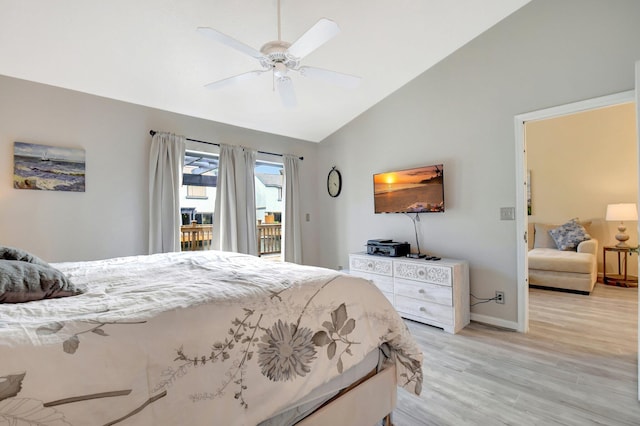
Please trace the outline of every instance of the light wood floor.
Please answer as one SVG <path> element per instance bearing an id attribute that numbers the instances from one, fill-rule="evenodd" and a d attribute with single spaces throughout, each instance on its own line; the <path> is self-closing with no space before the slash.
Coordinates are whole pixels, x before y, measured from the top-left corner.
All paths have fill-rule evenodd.
<path id="1" fill-rule="evenodd" d="M 598 284 L 590 296 L 534 289 L 530 289 L 530 333 L 526 334 L 503 330 L 473 322 L 458 334 L 450 335 L 439 329 L 410 321 L 405 321 L 425 353 L 423 394 L 418 397 L 400 389 L 393 421 L 396 426 L 435 425 L 640 425 L 640 405 L 638 401 L 637 356 L 638 293 L 636 288 L 621 288 Z"/>

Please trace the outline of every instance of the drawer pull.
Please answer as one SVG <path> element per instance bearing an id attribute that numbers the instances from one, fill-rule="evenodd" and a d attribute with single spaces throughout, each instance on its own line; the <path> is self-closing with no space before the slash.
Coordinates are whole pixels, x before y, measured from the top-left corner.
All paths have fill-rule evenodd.
<path id="1" fill-rule="evenodd" d="M 425 294 L 426 293 L 424 289 L 419 289 L 418 293 L 419 292 L 421 294 Z"/>
<path id="2" fill-rule="evenodd" d="M 427 311 L 428 310 L 424 307 L 420 307 L 419 310 L 422 312 L 426 313 Z"/>

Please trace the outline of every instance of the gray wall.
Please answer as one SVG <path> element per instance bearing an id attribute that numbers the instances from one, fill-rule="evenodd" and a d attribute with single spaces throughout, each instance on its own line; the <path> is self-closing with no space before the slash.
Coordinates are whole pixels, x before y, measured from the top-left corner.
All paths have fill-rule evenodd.
<path id="1" fill-rule="evenodd" d="M 514 207 L 516 194 L 514 120 L 517 114 L 633 89 L 635 60 L 640 59 L 640 2 L 632 0 L 534 0 L 375 106 L 321 143 L 318 186 L 324 192 L 326 172 L 335 164 L 344 176 L 343 192 L 337 200 L 324 195 L 321 228 L 335 231 L 321 233 L 321 264 L 330 267 L 347 266 L 349 252 L 361 251 L 368 238 L 390 238 L 415 244 L 412 221 L 404 215 L 377 215 L 373 214 L 372 173 L 444 162 L 446 212 L 442 214 L 423 214 L 418 228 L 421 248 L 425 252 L 470 261 L 471 294 L 483 298 L 493 297 L 497 289 L 505 292 L 506 304 L 485 303 L 471 308 L 475 318 L 515 328 L 517 317 L 516 221 L 500 221 L 499 207 Z M 602 164 L 602 171 L 614 165 Z"/>
<path id="2" fill-rule="evenodd" d="M 302 188 L 315 187 L 317 144 L 273 135 L 84 94 L 72 91 L 0 76 L 0 244 L 24 248 L 50 261 L 87 260 L 148 253 L 148 157 L 151 129 L 181 134 L 194 139 L 247 146 L 270 152 L 297 154 L 305 157 L 301 167 Z M 86 193 L 22 190 L 12 189 L 13 141 L 86 149 Z M 304 239 L 303 256 L 306 263 L 317 263 L 318 250 L 312 213 L 312 222 L 302 222 Z M 303 191 L 301 203 L 303 213 L 316 211 L 316 196 L 310 191 Z"/>
<path id="3" fill-rule="evenodd" d="M 470 261 L 472 294 L 479 297 L 492 297 L 497 289 L 505 291 L 506 305 L 480 304 L 471 309 L 476 318 L 491 318 L 508 326 L 517 320 L 515 221 L 499 221 L 499 208 L 515 204 L 515 148 L 513 119 L 516 114 L 632 89 L 634 61 L 640 58 L 640 2 L 632 0 L 534 0 L 344 127 L 318 145 L 0 76 L 0 244 L 21 246 L 51 261 L 92 259 L 147 253 L 148 129 L 171 131 L 198 139 L 245 145 L 271 151 L 303 155 L 302 211 L 311 213 L 311 222 L 303 222 L 304 263 L 347 268 L 348 252 L 362 251 L 368 238 L 391 238 L 415 244 L 411 219 L 401 215 L 373 215 L 372 173 L 444 162 L 447 211 L 443 214 L 422 214 L 418 229 L 422 251 Z M 71 193 L 16 190 L 11 187 L 13 141 L 19 141 L 84 148 L 87 156 L 87 193 Z M 345 177 L 341 196 L 333 200 L 325 193 L 326 173 L 335 164 Z"/>

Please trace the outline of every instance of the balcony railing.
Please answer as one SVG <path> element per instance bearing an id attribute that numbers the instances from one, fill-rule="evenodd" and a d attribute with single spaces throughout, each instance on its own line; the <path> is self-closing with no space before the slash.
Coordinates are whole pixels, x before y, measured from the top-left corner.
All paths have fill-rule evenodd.
<path id="1" fill-rule="evenodd" d="M 267 224 L 261 223 L 257 225 L 257 244 L 259 255 L 270 254 L 277 254 L 281 252 L 281 223 Z"/>
<path id="2" fill-rule="evenodd" d="M 213 233 L 213 225 L 209 224 L 198 224 L 194 222 L 190 225 L 184 225 L 180 227 L 181 237 L 181 251 L 202 250 L 208 250 L 212 248 L 211 246 Z M 277 254 L 281 253 L 281 223 L 267 224 L 261 223 L 257 225 L 257 238 L 258 256 L 269 254 Z"/>
<path id="3" fill-rule="evenodd" d="M 211 245 L 213 233 L 213 225 L 209 224 L 198 224 L 194 221 L 189 225 L 184 225 L 180 227 L 181 237 L 181 251 L 206 250 L 211 249 Z"/>

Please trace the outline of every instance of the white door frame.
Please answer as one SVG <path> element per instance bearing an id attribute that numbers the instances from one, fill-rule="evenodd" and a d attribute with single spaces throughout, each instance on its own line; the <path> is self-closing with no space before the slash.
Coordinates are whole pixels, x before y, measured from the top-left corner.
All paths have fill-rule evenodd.
<path id="1" fill-rule="evenodd" d="M 640 61 L 635 62 L 635 92 L 634 99 L 636 103 L 636 127 L 639 156 L 638 158 L 639 170 L 640 168 Z M 638 317 L 638 350 L 637 354 L 638 370 L 638 400 L 640 400 L 640 310 L 639 308 Z M 638 195 L 640 198 L 640 172 L 639 175 L 639 182 L 638 189 L 639 193 Z M 640 232 L 640 222 L 638 222 L 637 231 Z M 640 267 L 640 258 L 638 258 L 639 269 Z M 639 307 L 640 305 L 640 292 L 639 294 Z"/>
<path id="2" fill-rule="evenodd" d="M 525 122 L 547 119 L 589 110 L 627 103 L 635 102 L 635 89 L 624 92 L 577 102 L 545 109 L 517 115 L 515 117 L 516 169 L 516 210 L 517 262 L 518 288 L 517 292 L 518 302 L 518 332 L 529 332 L 528 270 L 527 254 L 528 250 L 527 238 L 528 220 L 526 200 L 527 175 L 525 127 Z M 637 66 L 637 73 L 640 73 Z"/>

